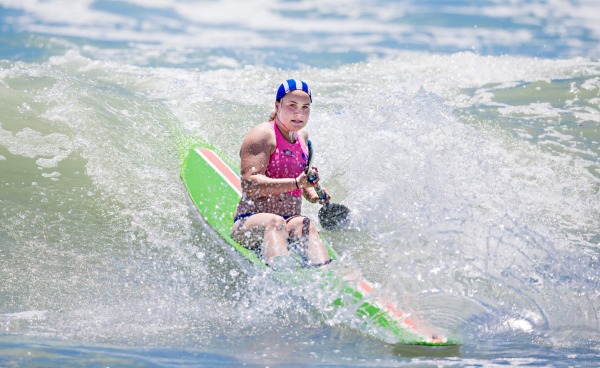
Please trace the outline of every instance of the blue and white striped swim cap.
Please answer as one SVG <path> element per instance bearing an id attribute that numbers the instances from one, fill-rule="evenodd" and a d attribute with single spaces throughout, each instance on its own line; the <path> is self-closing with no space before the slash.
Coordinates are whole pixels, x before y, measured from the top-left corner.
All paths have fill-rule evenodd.
<path id="1" fill-rule="evenodd" d="M 301 90 L 305 92 L 309 95 L 310 101 L 312 104 L 312 97 L 311 92 L 308 86 L 308 84 L 300 80 L 288 79 L 279 86 L 276 96 L 276 100 L 278 101 L 291 91 L 296 90 Z"/>

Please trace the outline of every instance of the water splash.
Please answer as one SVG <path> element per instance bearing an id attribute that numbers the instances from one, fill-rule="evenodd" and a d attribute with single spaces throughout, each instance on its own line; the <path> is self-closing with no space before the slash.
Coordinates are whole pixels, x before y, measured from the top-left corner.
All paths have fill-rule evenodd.
<path id="1" fill-rule="evenodd" d="M 304 298 L 304 289 L 283 288 L 235 260 L 189 207 L 179 176 L 179 146 L 200 139 L 209 140 L 234 161 L 245 131 L 268 116 L 273 97 L 269 90 L 288 74 L 259 68 L 230 71 L 201 72 L 134 67 L 92 60 L 73 52 L 52 59 L 50 64 L 3 63 L 1 88 L 9 96 L 2 108 L 12 113 L 2 116 L 2 154 L 11 173 L 3 177 L 3 259 L 11 260 L 2 272 L 7 313 L 2 320 L 13 331 L 113 342 L 168 344 L 174 341 L 212 344 L 205 336 L 220 336 L 222 340 L 262 336 L 266 330 L 293 340 L 293 331 L 317 330 L 346 323 L 350 315 L 328 315 L 329 307 Z M 465 54 L 434 58 L 430 65 L 420 65 L 427 57 L 352 65 L 337 69 L 304 71 L 317 92 L 310 128 L 324 182 L 338 200 L 354 210 L 358 226 L 351 231 L 326 234 L 336 248 L 403 308 L 447 331 L 475 338 L 512 333 L 549 340 L 558 347 L 572 342 L 575 330 L 584 331 L 575 344 L 595 344 L 598 306 L 597 247 L 595 240 L 598 219 L 597 180 L 590 168 L 590 156 L 559 155 L 537 147 L 534 142 L 480 116 L 464 117 L 471 109 L 456 110 L 454 83 L 472 84 L 468 77 L 450 78 L 457 65 L 474 68 L 487 62 L 505 67 L 507 61 Z M 562 75 L 564 69 L 577 70 L 580 62 L 538 62 L 539 74 Z M 18 142 L 22 133 L 43 141 L 43 152 Z M 491 74 L 477 83 L 505 83 L 506 74 Z M 255 86 L 257 93 L 229 88 L 234 81 Z M 39 159 L 58 158 L 54 167 L 40 165 Z M 15 314 L 30 311 L 44 311 L 44 318 Z M 318 207 L 305 207 L 316 218 Z M 439 71 L 446 60 L 454 67 Z M 449 79 L 433 79 L 441 73 Z"/>

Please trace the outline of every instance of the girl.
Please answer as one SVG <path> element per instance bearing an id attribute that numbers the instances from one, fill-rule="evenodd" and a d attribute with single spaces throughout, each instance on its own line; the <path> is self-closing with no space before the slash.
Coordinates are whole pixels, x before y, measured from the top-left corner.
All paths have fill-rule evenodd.
<path id="1" fill-rule="evenodd" d="M 269 121 L 256 126 L 245 136 L 240 150 L 241 164 L 242 196 L 235 213 L 232 235 L 237 242 L 248 248 L 260 248 L 266 263 L 272 265 L 288 254 L 289 250 L 297 249 L 308 267 L 322 267 L 331 262 L 326 249 L 320 238 L 316 228 L 308 218 L 301 216 L 302 196 L 312 203 L 318 202 L 322 204 L 328 202 L 330 197 L 325 188 L 326 199 L 320 200 L 315 190 L 319 180 L 317 167 L 312 168 L 317 180 L 309 181 L 305 169 L 308 163 L 308 133 L 304 129 L 309 119 L 312 100 L 311 90 L 304 81 L 290 79 L 280 85 L 276 94 L 275 109 Z"/>

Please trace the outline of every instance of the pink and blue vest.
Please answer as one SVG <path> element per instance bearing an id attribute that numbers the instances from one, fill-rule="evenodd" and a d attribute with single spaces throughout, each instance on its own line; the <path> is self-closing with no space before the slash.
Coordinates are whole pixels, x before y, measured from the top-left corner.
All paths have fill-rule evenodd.
<path id="1" fill-rule="evenodd" d="M 308 160 L 308 147 L 300 134 L 294 143 L 290 143 L 284 138 L 274 121 L 270 121 L 274 130 L 276 139 L 276 149 L 270 157 L 268 165 L 265 174 L 269 178 L 295 178 L 300 175 L 302 171 L 306 168 Z M 297 189 L 287 192 L 287 193 L 297 197 L 302 197 L 302 189 Z"/>

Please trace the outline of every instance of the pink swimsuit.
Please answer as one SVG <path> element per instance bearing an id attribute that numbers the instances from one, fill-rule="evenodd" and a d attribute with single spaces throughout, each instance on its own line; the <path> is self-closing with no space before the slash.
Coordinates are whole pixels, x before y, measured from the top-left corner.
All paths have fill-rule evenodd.
<path id="1" fill-rule="evenodd" d="M 308 159 L 308 148 L 303 138 L 299 135 L 297 140 L 293 143 L 289 143 L 282 135 L 280 131 L 273 120 L 271 124 L 274 130 L 276 138 L 276 149 L 270 157 L 268 165 L 265 174 L 269 178 L 295 178 L 300 175 L 307 165 Z M 297 197 L 302 197 L 302 189 L 297 189 L 287 192 L 287 193 Z"/>

